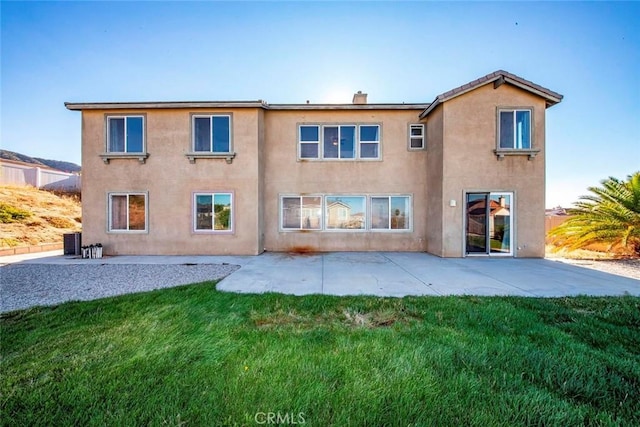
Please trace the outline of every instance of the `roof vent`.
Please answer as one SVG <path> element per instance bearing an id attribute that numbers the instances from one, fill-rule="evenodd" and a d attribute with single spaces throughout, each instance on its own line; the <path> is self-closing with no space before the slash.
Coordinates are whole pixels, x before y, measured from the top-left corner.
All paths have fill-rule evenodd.
<path id="1" fill-rule="evenodd" d="M 367 95 L 366 93 L 362 93 L 362 91 L 358 91 L 358 92 L 354 94 L 352 102 L 354 104 L 367 104 Z"/>

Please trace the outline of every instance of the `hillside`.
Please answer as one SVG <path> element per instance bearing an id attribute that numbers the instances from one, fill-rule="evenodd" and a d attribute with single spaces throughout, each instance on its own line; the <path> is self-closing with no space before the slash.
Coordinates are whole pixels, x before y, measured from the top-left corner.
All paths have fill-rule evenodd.
<path id="1" fill-rule="evenodd" d="M 6 150 L 0 150 L 0 158 L 10 160 L 19 161 L 36 165 L 45 166 L 69 173 L 80 172 L 81 168 L 80 166 L 74 163 L 70 162 L 37 158 Z"/>
<path id="2" fill-rule="evenodd" d="M 77 198 L 69 196 L 59 196 L 47 191 L 36 189 L 32 187 L 3 186 L 0 189 L 0 248 L 35 245 L 43 243 L 61 243 L 63 239 L 62 234 L 81 231 L 81 204 Z"/>

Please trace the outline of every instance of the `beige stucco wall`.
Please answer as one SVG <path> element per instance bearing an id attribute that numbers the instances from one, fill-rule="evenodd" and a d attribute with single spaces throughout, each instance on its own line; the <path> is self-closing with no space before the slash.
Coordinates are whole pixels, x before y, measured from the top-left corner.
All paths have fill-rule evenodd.
<path id="1" fill-rule="evenodd" d="M 539 257 L 544 255 L 544 130 L 545 101 L 529 92 L 504 84 L 495 89 L 492 83 L 442 103 L 431 112 L 426 120 L 427 150 L 408 150 L 408 124 L 419 123 L 420 110 L 333 109 L 329 110 L 240 108 L 208 109 L 156 109 L 123 111 L 85 110 L 82 115 L 83 195 L 83 244 L 103 243 L 106 254 L 257 254 L 263 251 L 426 251 L 445 258 L 465 256 L 464 239 L 465 192 L 505 191 L 514 193 L 515 218 L 512 242 L 515 257 Z M 412 228 L 408 231 L 280 231 L 280 196 L 307 194 L 338 195 L 411 195 Z M 298 125 L 303 123 L 324 124 L 381 124 L 381 160 L 304 161 L 297 158 Z M 192 165 L 184 154 L 191 150 L 191 117 L 192 113 L 229 113 L 233 115 L 232 142 L 236 157 L 230 165 L 223 159 L 198 159 Z M 145 114 L 146 144 L 149 157 L 143 165 L 135 159 L 114 159 L 105 165 L 98 154 L 105 152 L 105 116 L 109 114 Z M 533 107 L 533 148 L 542 150 L 531 160 L 526 156 L 509 156 L 499 161 L 493 151 L 496 147 L 497 107 Z M 108 233 L 107 228 L 107 196 L 108 192 L 148 192 L 148 233 Z M 206 234 L 193 232 L 193 192 L 233 192 L 233 234 Z"/>
<path id="2" fill-rule="evenodd" d="M 425 177 L 427 151 L 408 151 L 408 123 L 417 123 L 420 110 L 355 110 L 308 111 L 271 110 L 265 113 L 265 190 L 264 195 L 265 249 L 269 251 L 369 251 L 378 250 L 401 251 L 426 251 L 425 224 L 426 209 L 425 198 L 427 184 Z M 289 194 L 382 195 L 407 194 L 412 196 L 413 210 L 413 231 L 280 231 L 279 222 L 280 196 Z M 297 160 L 298 127 L 300 123 L 381 124 L 381 161 L 301 161 Z"/>
<path id="3" fill-rule="evenodd" d="M 442 222 L 443 208 L 443 201 L 442 197 L 443 187 L 443 134 L 444 130 L 443 113 L 443 106 L 438 106 L 429 114 L 426 128 L 428 157 L 427 161 L 426 178 L 428 184 L 426 193 L 427 201 L 426 229 L 427 251 L 435 255 L 443 256 L 443 226 Z"/>
<path id="4" fill-rule="evenodd" d="M 258 109 L 241 109 L 201 110 L 159 109 L 143 111 L 84 111 L 82 116 L 83 196 L 83 244 L 102 243 L 106 254 L 256 254 L 261 252 L 260 233 L 261 180 L 260 157 L 261 114 Z M 191 148 L 191 113 L 232 113 L 232 148 L 238 153 L 232 164 L 227 164 L 224 159 L 198 159 L 194 165 L 184 156 Z M 146 145 L 149 156 L 144 165 L 134 159 L 113 159 L 105 165 L 99 155 L 105 151 L 106 113 L 117 114 L 146 113 Z M 107 233 L 107 196 L 108 192 L 148 192 L 148 234 Z M 202 234 L 193 232 L 193 195 L 195 191 L 212 192 L 234 192 L 233 234 Z"/>
<path id="5" fill-rule="evenodd" d="M 488 84 L 444 103 L 442 107 L 444 127 L 443 150 L 443 191 L 442 195 L 443 243 L 441 255 L 447 257 L 464 256 L 464 226 L 465 192 L 480 191 L 508 191 L 514 193 L 515 205 L 514 234 L 512 240 L 514 257 L 544 257 L 545 155 L 545 100 L 506 83 L 495 89 L 493 84 Z M 528 156 L 508 156 L 499 161 L 493 151 L 496 147 L 497 107 L 533 107 L 532 148 L 541 150 L 534 159 L 529 160 Z M 456 200 L 457 207 L 449 207 L 449 200 Z"/>

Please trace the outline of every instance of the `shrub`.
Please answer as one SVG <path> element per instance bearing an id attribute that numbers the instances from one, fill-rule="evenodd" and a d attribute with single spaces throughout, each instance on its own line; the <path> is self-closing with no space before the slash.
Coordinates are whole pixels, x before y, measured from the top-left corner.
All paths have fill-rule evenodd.
<path id="1" fill-rule="evenodd" d="M 0 203 L 0 223 L 11 223 L 18 222 L 30 217 L 33 214 L 30 212 L 4 203 Z"/>
<path id="2" fill-rule="evenodd" d="M 62 217 L 54 217 L 44 216 L 43 219 L 48 223 L 54 227 L 60 229 L 74 228 L 76 226 L 73 222 L 66 218 Z"/>
<path id="3" fill-rule="evenodd" d="M 0 241 L 0 247 L 14 247 L 19 245 L 21 243 L 17 240 L 12 238 L 1 238 Z"/>

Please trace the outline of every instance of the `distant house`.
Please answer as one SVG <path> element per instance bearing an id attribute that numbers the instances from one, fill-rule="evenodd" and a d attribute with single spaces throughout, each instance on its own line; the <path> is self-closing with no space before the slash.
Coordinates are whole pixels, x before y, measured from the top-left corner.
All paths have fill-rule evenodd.
<path id="1" fill-rule="evenodd" d="M 545 209 L 545 215 L 548 216 L 564 216 L 568 215 L 567 210 L 561 206 L 559 206 L 549 209 Z"/>
<path id="2" fill-rule="evenodd" d="M 103 242 L 107 254 L 258 254 L 264 251 L 295 251 L 299 248 L 320 251 L 426 251 L 442 257 L 491 256 L 544 257 L 544 231 L 545 121 L 546 109 L 562 101 L 562 95 L 505 71 L 497 71 L 437 96 L 431 103 L 367 104 L 367 94 L 356 92 L 352 104 L 269 104 L 263 101 L 65 103 L 68 109 L 82 112 L 83 199 L 83 242 Z"/>
<path id="3" fill-rule="evenodd" d="M 338 200 L 327 205 L 327 227 L 335 229 L 360 228 L 361 223 L 357 218 L 353 218 L 351 214 L 351 206 Z"/>
<path id="4" fill-rule="evenodd" d="M 550 209 L 545 209 L 545 233 L 547 233 L 552 229 L 560 225 L 564 222 L 570 217 L 566 209 L 560 206 Z"/>

